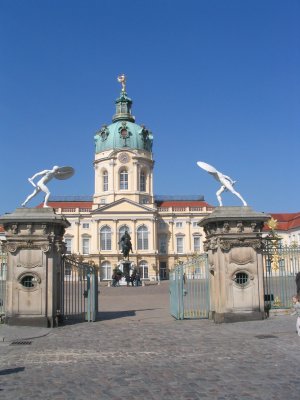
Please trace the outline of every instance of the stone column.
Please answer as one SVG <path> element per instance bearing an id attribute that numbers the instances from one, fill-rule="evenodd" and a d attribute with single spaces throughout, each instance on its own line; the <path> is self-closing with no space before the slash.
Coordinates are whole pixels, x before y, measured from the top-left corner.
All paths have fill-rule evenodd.
<path id="1" fill-rule="evenodd" d="M 7 286 L 6 311 L 6 323 L 10 325 L 20 325 L 50 327 L 56 326 L 59 313 L 62 308 L 61 287 L 63 280 L 61 262 L 61 257 L 65 250 L 63 239 L 65 228 L 71 225 L 62 215 L 56 215 L 52 208 L 33 209 L 27 208 L 16 209 L 14 213 L 0 216 L 0 221 L 6 232 L 6 249 L 8 253 Z"/>
<path id="2" fill-rule="evenodd" d="M 249 207 L 217 207 L 211 214 L 200 221 L 199 225 L 203 227 L 206 234 L 205 249 L 208 253 L 208 259 L 211 276 L 211 317 L 217 323 L 264 319 L 264 287 L 263 280 L 262 229 L 264 224 L 271 216 L 256 212 Z"/>

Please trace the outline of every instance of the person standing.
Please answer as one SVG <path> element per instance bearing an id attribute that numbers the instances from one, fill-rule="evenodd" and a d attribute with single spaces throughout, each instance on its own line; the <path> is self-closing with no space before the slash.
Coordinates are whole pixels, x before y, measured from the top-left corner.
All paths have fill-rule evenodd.
<path id="1" fill-rule="evenodd" d="M 290 314 L 293 315 L 297 315 L 296 327 L 298 335 L 299 337 L 300 335 L 300 296 L 298 295 L 296 295 L 292 297 L 293 306 L 293 310 L 295 310 Z"/>

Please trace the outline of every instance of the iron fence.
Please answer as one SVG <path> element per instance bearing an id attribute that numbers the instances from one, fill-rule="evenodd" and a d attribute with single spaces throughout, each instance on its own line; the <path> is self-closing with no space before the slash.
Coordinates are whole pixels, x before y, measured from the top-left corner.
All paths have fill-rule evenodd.
<path id="1" fill-rule="evenodd" d="M 88 322 L 96 320 L 98 309 L 98 269 L 94 266 L 77 260 L 69 256 L 62 256 L 62 275 L 63 277 L 61 289 L 62 306 L 61 314 L 65 322 L 77 320 L 88 321 Z"/>
<path id="2" fill-rule="evenodd" d="M 210 309 L 210 295 L 209 291 L 210 287 L 210 277 L 207 259 L 207 254 L 203 254 L 176 266 L 170 273 L 169 283 L 170 285 L 170 313 L 177 319 L 195 319 L 208 318 Z"/>
<path id="3" fill-rule="evenodd" d="M 281 246 L 279 241 L 274 240 L 270 240 L 266 245 L 264 252 L 264 276 L 265 298 L 265 304 L 267 309 L 290 308 L 291 306 L 291 297 L 297 292 L 296 281 L 296 276 L 300 271 L 300 247 L 296 246 Z"/>

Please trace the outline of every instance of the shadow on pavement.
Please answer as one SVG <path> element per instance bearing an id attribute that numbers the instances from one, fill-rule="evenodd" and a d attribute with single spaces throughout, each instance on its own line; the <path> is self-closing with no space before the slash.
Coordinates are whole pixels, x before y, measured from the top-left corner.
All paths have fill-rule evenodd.
<path id="1" fill-rule="evenodd" d="M 108 320 L 117 319 L 127 317 L 132 317 L 136 316 L 136 312 L 141 311 L 151 311 L 159 309 L 157 308 L 147 308 L 143 309 L 134 310 L 118 311 L 111 311 L 99 312 L 97 316 L 97 321 L 101 321 Z"/>
<path id="2" fill-rule="evenodd" d="M 22 372 L 25 370 L 25 367 L 19 367 L 15 368 L 11 368 L 2 370 L 0 370 L 0 376 L 7 375 L 15 373 Z"/>

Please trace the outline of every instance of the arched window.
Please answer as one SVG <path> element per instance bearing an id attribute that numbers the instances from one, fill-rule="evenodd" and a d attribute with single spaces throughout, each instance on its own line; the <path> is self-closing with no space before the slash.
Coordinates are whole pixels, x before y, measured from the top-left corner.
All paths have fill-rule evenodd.
<path id="1" fill-rule="evenodd" d="M 140 250 L 148 250 L 148 228 L 144 225 L 143 225 L 139 227 L 137 231 L 137 248 Z"/>
<path id="2" fill-rule="evenodd" d="M 106 280 L 110 280 L 112 276 L 111 265 L 108 261 L 106 261 L 101 264 L 100 275 L 100 279 L 101 281 Z"/>
<path id="3" fill-rule="evenodd" d="M 103 183 L 103 191 L 108 191 L 108 171 L 106 170 L 104 170 L 102 175 Z"/>
<path id="4" fill-rule="evenodd" d="M 126 225 L 122 225 L 119 229 L 118 239 L 119 245 L 119 250 L 123 249 L 122 248 L 121 243 L 120 245 L 120 240 L 123 235 L 124 235 L 125 231 L 127 231 L 130 235 L 129 227 Z"/>
<path id="5" fill-rule="evenodd" d="M 139 271 L 141 279 L 148 279 L 148 266 L 147 262 L 143 260 L 143 261 L 140 262 L 139 267 Z"/>
<path id="6" fill-rule="evenodd" d="M 143 169 L 140 173 L 140 188 L 139 190 L 143 192 L 147 191 L 146 190 L 146 174 L 144 170 Z"/>
<path id="7" fill-rule="evenodd" d="M 122 169 L 120 172 L 120 190 L 128 190 L 128 171 L 126 169 Z"/>
<path id="8" fill-rule="evenodd" d="M 100 249 L 103 250 L 111 250 L 111 236 L 112 236 L 111 232 L 111 228 L 109 226 L 105 226 L 101 228 L 100 233 Z"/>

